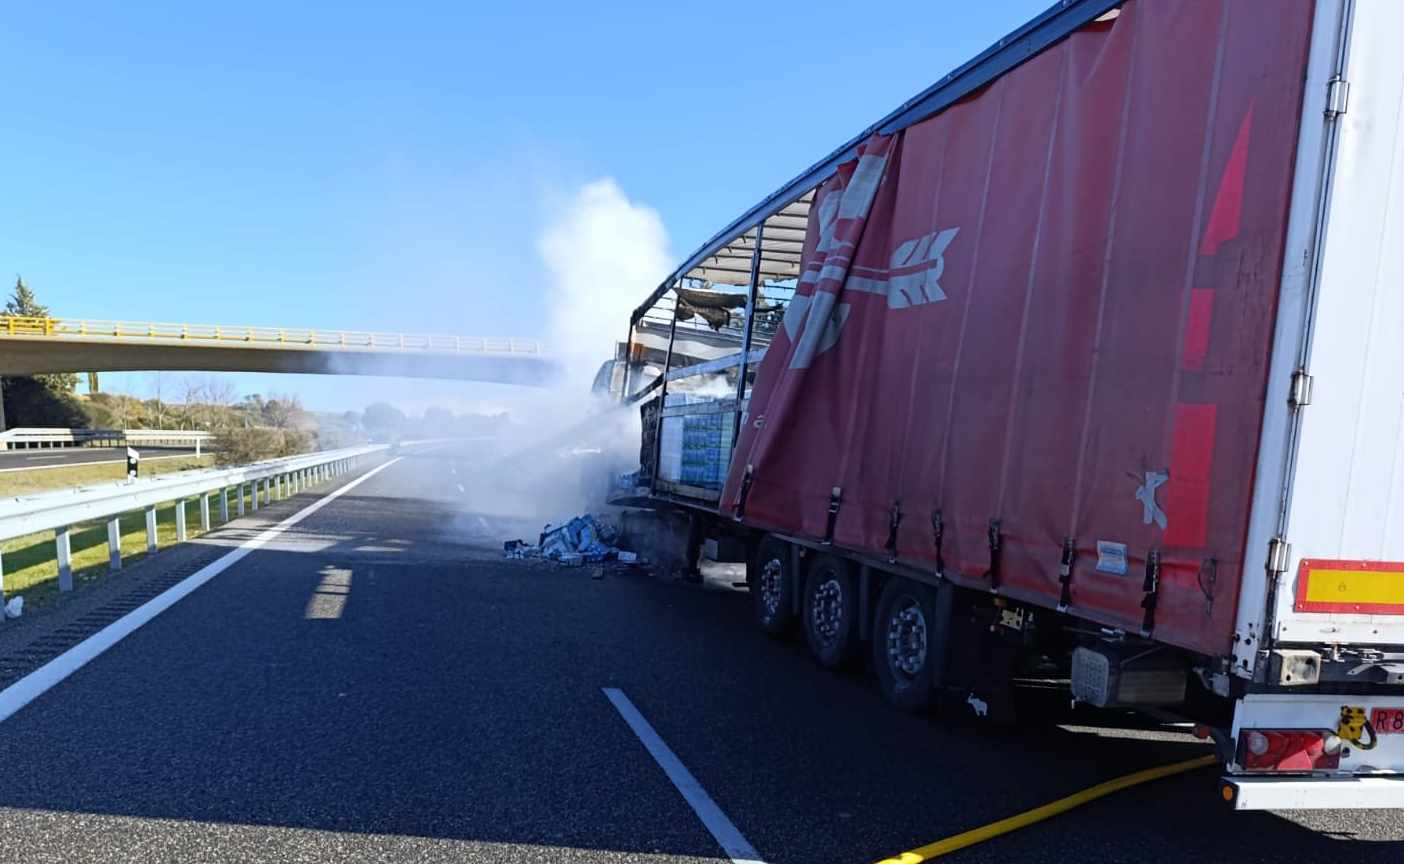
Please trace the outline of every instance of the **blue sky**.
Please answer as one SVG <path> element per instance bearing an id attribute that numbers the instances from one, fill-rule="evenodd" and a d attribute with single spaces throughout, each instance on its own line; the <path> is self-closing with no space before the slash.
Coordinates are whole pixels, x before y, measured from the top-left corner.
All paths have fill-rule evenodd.
<path id="1" fill-rule="evenodd" d="M 13 4 L 6 12 L 0 127 L 0 274 L 21 273 L 58 316 L 545 337 L 555 274 L 542 260 L 540 244 L 587 183 L 610 177 L 631 206 L 656 212 L 667 235 L 662 254 L 669 263 L 836 145 L 1048 5 L 1051 0 L 985 0 L 979 3 L 925 1 L 870 5 L 779 2 L 686 4 L 622 3 L 109 3 Z M 488 404 L 512 398 L 507 388 L 465 383 L 406 384 L 374 379 L 237 375 L 240 392 L 297 392 L 313 408 L 358 408 L 375 398 Z M 104 386 L 147 394 L 155 383 L 150 375 L 111 376 Z"/>

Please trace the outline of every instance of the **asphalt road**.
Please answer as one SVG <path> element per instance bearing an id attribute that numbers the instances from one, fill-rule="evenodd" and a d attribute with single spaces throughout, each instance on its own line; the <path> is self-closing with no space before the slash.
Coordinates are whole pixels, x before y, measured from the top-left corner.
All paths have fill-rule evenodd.
<path id="1" fill-rule="evenodd" d="M 718 846 L 600 689 L 620 688 L 767 862 L 866 862 L 1013 814 L 1121 773 L 1203 753 L 1188 739 L 1112 729 L 1014 732 L 892 712 L 862 674 L 834 675 L 814 666 L 799 643 L 774 642 L 749 626 L 746 595 L 721 583 L 698 587 L 629 572 L 564 569 L 500 559 L 500 541 L 516 529 L 461 506 L 472 472 L 453 452 L 403 457 L 247 557 L 0 725 L 0 858 L 6 861 L 220 861 L 689 862 L 726 860 Z M 1220 808 L 1212 769 L 1132 790 L 956 855 L 954 861 L 1398 862 L 1404 854 L 1404 821 L 1398 813 L 1232 814 Z M 211 542 L 239 543 L 238 524 Z"/>
<path id="2" fill-rule="evenodd" d="M 0 471 L 25 470 L 96 463 L 125 461 L 127 448 L 73 447 L 61 448 L 26 449 L 0 451 Z M 179 456 L 194 456 L 194 448 L 167 446 L 144 446 L 136 448 L 143 459 Z M 208 452 L 207 447 L 201 452 Z"/>

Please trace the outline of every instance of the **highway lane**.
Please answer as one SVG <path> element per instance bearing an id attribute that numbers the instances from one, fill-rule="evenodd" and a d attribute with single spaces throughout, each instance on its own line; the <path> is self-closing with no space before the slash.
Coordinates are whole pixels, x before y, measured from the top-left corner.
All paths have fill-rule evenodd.
<path id="1" fill-rule="evenodd" d="M 621 689 L 746 839 L 770 862 L 863 862 L 1018 812 L 1111 776 L 1203 752 L 1197 743 L 1143 732 L 1051 729 L 1017 733 L 889 711 L 862 675 L 832 675 L 811 664 L 801 644 L 767 639 L 748 625 L 747 597 L 721 580 L 698 587 L 612 570 L 596 581 L 588 571 L 499 559 L 500 541 L 525 529 L 468 511 L 460 503 L 473 474 L 466 455 L 444 449 L 398 461 L 246 558 L 0 725 L 0 832 L 7 861 L 725 861 L 718 845 L 600 690 Z M 960 861 L 1398 861 L 1404 852 L 1404 823 L 1396 813 L 1232 814 L 1219 808 L 1212 770 L 1129 792 L 961 854 Z M 238 526 L 213 542 L 239 542 Z"/>
<path id="2" fill-rule="evenodd" d="M 126 448 L 87 447 L 66 448 L 19 449 L 0 451 L 0 471 L 30 470 L 54 467 L 109 462 L 126 461 Z M 194 447 L 158 446 L 142 446 L 136 448 L 144 460 L 167 457 L 195 456 Z M 208 453 L 208 448 L 202 448 L 202 453 Z"/>

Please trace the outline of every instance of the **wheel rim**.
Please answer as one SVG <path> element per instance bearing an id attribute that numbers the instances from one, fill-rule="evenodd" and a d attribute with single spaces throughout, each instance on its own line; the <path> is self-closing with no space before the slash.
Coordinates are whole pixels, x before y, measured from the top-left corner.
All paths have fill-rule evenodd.
<path id="1" fill-rule="evenodd" d="M 889 617 L 886 636 L 888 664 L 894 673 L 906 679 L 913 679 L 917 677 L 925 665 L 928 643 L 928 632 L 926 619 L 920 605 L 909 598 L 905 598 Z"/>
<path id="2" fill-rule="evenodd" d="M 821 643 L 827 645 L 832 643 L 837 639 L 841 625 L 843 608 L 843 590 L 837 579 L 829 578 L 816 588 L 812 602 L 811 613 L 812 628 Z"/>
<path id="3" fill-rule="evenodd" d="M 761 571 L 759 589 L 763 612 L 766 620 L 774 620 L 779 614 L 783 597 L 783 590 L 784 578 L 782 562 L 777 558 L 773 558 L 765 563 Z"/>

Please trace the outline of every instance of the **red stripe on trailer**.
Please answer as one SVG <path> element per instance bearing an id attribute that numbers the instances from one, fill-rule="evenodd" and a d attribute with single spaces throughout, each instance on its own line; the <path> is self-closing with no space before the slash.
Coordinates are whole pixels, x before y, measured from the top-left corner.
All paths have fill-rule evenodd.
<path id="1" fill-rule="evenodd" d="M 1211 477 L 1217 416 L 1217 405 L 1182 403 L 1176 406 L 1170 469 L 1165 498 L 1168 523 L 1162 541 L 1167 547 L 1204 548 L 1207 540 Z"/>
<path id="2" fill-rule="evenodd" d="M 1185 371 L 1201 371 L 1208 353 L 1214 306 L 1214 291 L 1207 289 L 1194 289 L 1191 293 L 1182 349 L 1181 369 Z"/>
<path id="3" fill-rule="evenodd" d="M 1240 231 L 1246 182 L 1248 149 L 1253 123 L 1253 107 L 1251 103 L 1249 108 L 1240 124 L 1230 157 L 1227 163 L 1216 193 L 1212 212 L 1204 233 L 1200 248 L 1200 255 L 1215 255 L 1223 244 L 1237 237 Z"/>

